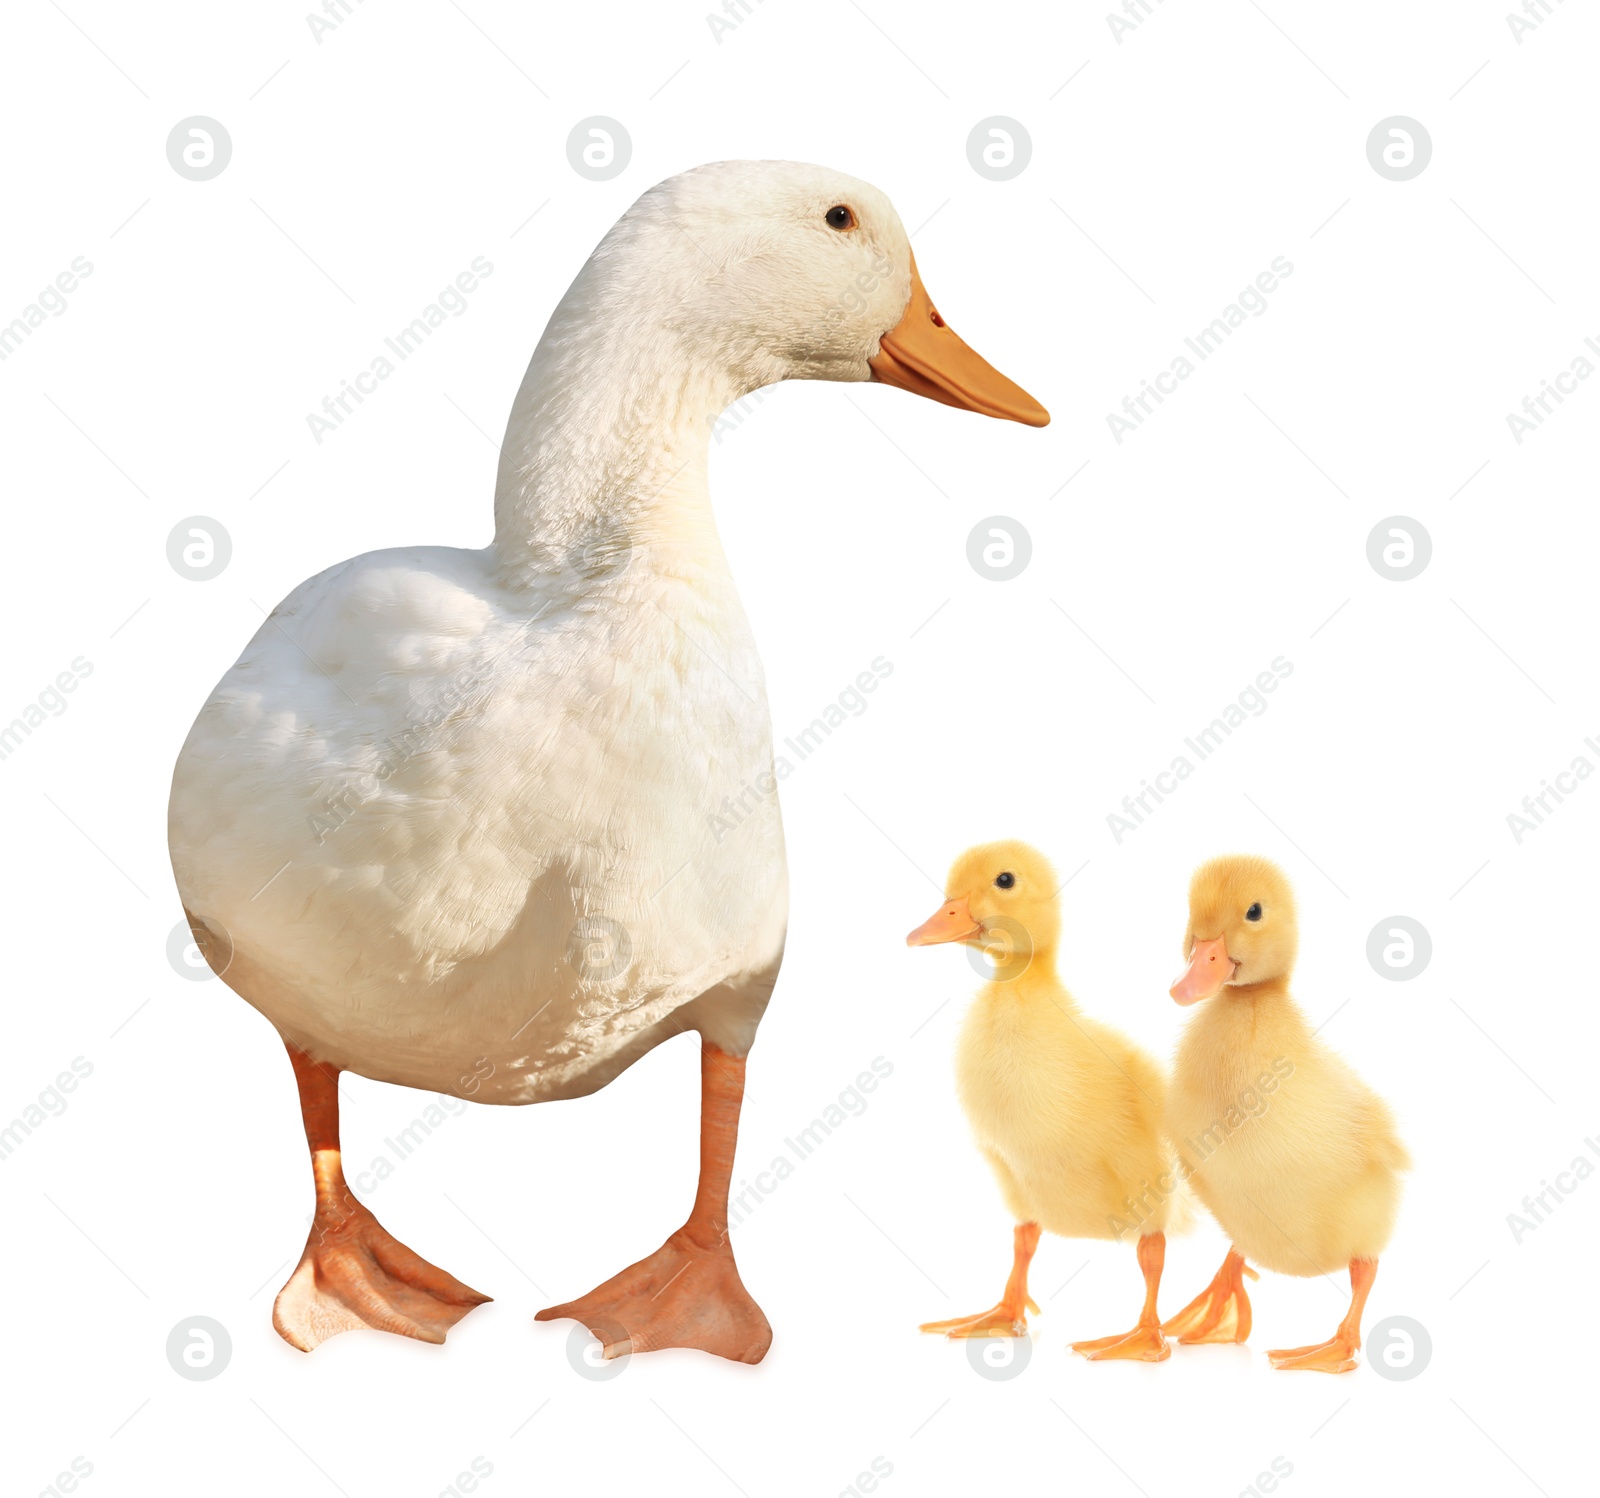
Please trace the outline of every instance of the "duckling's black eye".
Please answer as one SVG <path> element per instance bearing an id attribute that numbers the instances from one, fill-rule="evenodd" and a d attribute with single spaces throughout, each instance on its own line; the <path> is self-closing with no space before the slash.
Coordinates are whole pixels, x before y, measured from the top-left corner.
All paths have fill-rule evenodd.
<path id="1" fill-rule="evenodd" d="M 996 886 L 1002 889 L 1011 889 L 1015 883 L 1015 876 L 1010 872 L 1002 872 L 997 877 L 995 881 Z"/>
<path id="2" fill-rule="evenodd" d="M 825 220 L 830 227 L 839 231 L 844 231 L 854 228 L 856 224 L 855 216 L 849 207 L 841 204 L 830 208 L 825 215 Z"/>
<path id="3" fill-rule="evenodd" d="M 1246 919 L 1253 922 L 1259 922 L 1262 918 L 1262 908 L 1260 903 L 1256 902 L 1251 905 L 1246 912 Z"/>

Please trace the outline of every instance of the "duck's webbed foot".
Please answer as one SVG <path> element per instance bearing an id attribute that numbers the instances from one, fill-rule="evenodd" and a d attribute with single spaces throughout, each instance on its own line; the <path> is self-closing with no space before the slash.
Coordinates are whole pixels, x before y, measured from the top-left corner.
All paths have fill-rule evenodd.
<path id="1" fill-rule="evenodd" d="M 368 1209 L 347 1195 L 341 1209 L 319 1210 L 299 1264 L 277 1297 L 273 1313 L 274 1328 L 293 1346 L 307 1352 L 341 1331 L 370 1327 L 433 1343 L 444 1343 L 448 1330 L 477 1306 L 490 1300 L 415 1253 L 387 1232 Z"/>
<path id="2" fill-rule="evenodd" d="M 771 1345 L 771 1329 L 762 1311 L 742 1284 L 733 1255 L 725 1240 L 708 1247 L 696 1242 L 687 1226 L 655 1252 L 576 1300 L 539 1311 L 537 1321 L 567 1318 L 582 1322 L 601 1341 L 603 1358 L 673 1347 L 691 1347 L 739 1362 L 758 1363 Z"/>
<path id="3" fill-rule="evenodd" d="M 691 1347 L 739 1362 L 757 1363 L 765 1356 L 773 1336 L 765 1316 L 742 1284 L 729 1239 L 727 1199 L 744 1086 L 745 1060 L 713 1045 L 702 1046 L 701 1169 L 699 1187 L 688 1222 L 658 1250 L 578 1299 L 537 1312 L 537 1321 L 570 1318 L 584 1323 L 602 1343 L 604 1358 L 671 1347 Z"/>
<path id="4" fill-rule="evenodd" d="M 287 1046 L 296 1077 L 306 1133 L 311 1150 L 316 1196 L 315 1216 L 300 1262 L 275 1300 L 273 1326 L 291 1345 L 307 1353 L 337 1333 L 367 1326 L 434 1343 L 444 1343 L 447 1332 L 473 1308 L 490 1300 L 415 1253 L 388 1233 L 369 1210 L 352 1195 L 343 1176 L 339 1140 L 337 1068 L 318 1062 L 292 1044 Z"/>

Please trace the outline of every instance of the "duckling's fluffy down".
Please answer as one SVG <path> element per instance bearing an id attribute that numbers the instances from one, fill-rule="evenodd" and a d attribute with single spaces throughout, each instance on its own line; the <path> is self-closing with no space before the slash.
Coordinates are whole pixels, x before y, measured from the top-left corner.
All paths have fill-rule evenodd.
<path id="1" fill-rule="evenodd" d="M 1287 995 L 1257 1002 L 1225 992 L 1198 1012 L 1180 1043 L 1166 1114 L 1167 1125 L 1191 1174 L 1190 1186 L 1246 1257 L 1274 1271 L 1305 1276 L 1339 1270 L 1353 1258 L 1378 1258 L 1391 1236 L 1402 1192 L 1400 1174 L 1411 1166 L 1389 1108 L 1339 1056 L 1317 1038 Z M 1260 1084 L 1263 1076 L 1279 1079 L 1269 1095 Z"/>
<path id="2" fill-rule="evenodd" d="M 1159 1065 L 1119 1032 L 1077 1011 L 1071 997 L 1054 979 L 990 984 L 980 993 L 965 1022 L 958 1055 L 958 1083 L 963 1105 L 1012 1215 L 1061 1236 L 1129 1240 L 1145 1233 L 1181 1231 L 1190 1224 L 1190 1204 L 1161 1124 L 1166 1084 Z"/>

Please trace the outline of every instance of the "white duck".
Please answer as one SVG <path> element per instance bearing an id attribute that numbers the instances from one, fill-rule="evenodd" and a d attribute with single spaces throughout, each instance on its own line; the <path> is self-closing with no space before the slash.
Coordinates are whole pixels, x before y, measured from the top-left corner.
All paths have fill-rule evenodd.
<path id="1" fill-rule="evenodd" d="M 307 580 L 276 609 L 202 707 L 174 769 L 169 836 L 177 883 L 198 942 L 227 983 L 279 1028 L 295 1070 L 316 1183 L 316 1216 L 301 1261 L 275 1302 L 274 1326 L 301 1350 L 363 1324 L 434 1342 L 484 1297 L 399 1244 L 351 1194 L 340 1170 L 337 1081 L 340 1070 L 489 1103 L 523 1104 L 590 1094 L 667 1037 L 695 1030 L 703 1049 L 700 1186 L 688 1221 L 656 1252 L 577 1300 L 539 1313 L 584 1321 L 609 1355 L 683 1345 L 754 1363 L 771 1343 L 767 1320 L 741 1284 L 727 1236 L 726 1207 L 747 1054 L 780 968 L 788 884 L 778 801 L 768 793 L 729 835 L 711 811 L 752 784 L 772 786 L 773 751 L 760 662 L 714 526 L 706 480 L 709 431 L 718 412 L 759 387 L 790 378 L 889 382 L 956 406 L 1043 426 L 1048 413 L 951 333 L 923 292 L 903 226 L 884 194 L 845 175 L 800 163 L 732 162 L 698 168 L 648 190 L 603 239 L 551 317 L 512 408 L 498 472 L 495 542 L 481 551 L 419 546 L 364 554 Z"/>

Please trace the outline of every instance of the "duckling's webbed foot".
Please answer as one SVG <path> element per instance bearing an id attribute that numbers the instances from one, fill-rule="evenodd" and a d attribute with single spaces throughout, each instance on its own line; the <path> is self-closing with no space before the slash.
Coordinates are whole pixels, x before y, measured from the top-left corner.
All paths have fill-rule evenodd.
<path id="1" fill-rule="evenodd" d="M 368 1209 L 352 1196 L 343 1176 L 338 1139 L 337 1070 L 318 1063 L 292 1045 L 288 1048 L 297 1078 L 316 1185 L 316 1213 L 300 1263 L 274 1301 L 273 1326 L 293 1347 L 308 1352 L 341 1331 L 370 1327 L 433 1343 L 444 1343 L 448 1330 L 478 1305 L 490 1299 L 419 1256 L 387 1232 Z"/>
<path id="2" fill-rule="evenodd" d="M 1259 1278 L 1235 1249 L 1231 1249 L 1207 1289 L 1175 1315 L 1163 1323 L 1160 1330 L 1184 1344 L 1239 1343 L 1247 1340 L 1252 1326 L 1252 1311 L 1244 1286 L 1244 1277 Z"/>
<path id="3" fill-rule="evenodd" d="M 1358 1367 L 1361 1341 L 1361 1321 L 1366 1301 L 1376 1274 L 1377 1259 L 1352 1259 L 1349 1268 L 1352 1292 L 1350 1308 L 1333 1336 L 1325 1342 L 1296 1348 L 1269 1350 L 1268 1356 L 1276 1369 L 1303 1370 L 1339 1373 L 1351 1371 Z"/>
<path id="4" fill-rule="evenodd" d="M 951 1338 L 970 1338 L 981 1339 L 1028 1336 L 1027 1311 L 1040 1314 L 1040 1309 L 1027 1293 L 1028 1270 L 1042 1231 L 1036 1222 L 1017 1224 L 1014 1230 L 1014 1264 L 1002 1297 L 994 1307 L 980 1313 L 921 1324 L 919 1330 L 925 1333 L 942 1333 Z"/>
<path id="5" fill-rule="evenodd" d="M 691 1347 L 746 1364 L 762 1361 L 773 1337 L 766 1318 L 741 1282 L 729 1239 L 728 1196 L 745 1075 L 745 1060 L 713 1045 L 702 1046 L 701 1168 L 698 1192 L 688 1222 L 658 1250 L 578 1299 L 537 1312 L 537 1321 L 567 1318 L 582 1322 L 602 1341 L 604 1358 L 671 1347 Z"/>
<path id="6" fill-rule="evenodd" d="M 1024 1304 L 1013 1306 L 1003 1301 L 986 1311 L 974 1315 L 921 1324 L 918 1331 L 929 1333 L 941 1333 L 953 1339 L 965 1338 L 984 1339 L 1011 1337 L 1022 1338 L 1028 1335 L 1026 1312 L 1030 1309 L 1037 1313 L 1040 1308 L 1029 1299 Z"/>
<path id="7" fill-rule="evenodd" d="M 1157 1313 L 1157 1297 L 1164 1261 L 1164 1234 L 1154 1233 L 1140 1237 L 1137 1251 L 1138 1261 L 1145 1280 L 1146 1292 L 1139 1322 L 1131 1332 L 1071 1344 L 1073 1350 L 1092 1360 L 1120 1360 L 1163 1361 L 1171 1356 L 1171 1348 L 1163 1332 Z"/>
<path id="8" fill-rule="evenodd" d="M 1163 1361 L 1171 1357 L 1171 1346 L 1158 1324 L 1142 1322 L 1129 1332 L 1092 1340 L 1072 1342 L 1070 1349 L 1093 1361 L 1134 1360 L 1154 1362 Z"/>
<path id="9" fill-rule="evenodd" d="M 1335 1373 L 1351 1371 L 1359 1366 L 1359 1344 L 1337 1335 L 1324 1343 L 1312 1344 L 1298 1348 L 1269 1350 L 1268 1357 L 1276 1369 L 1321 1371 Z"/>

